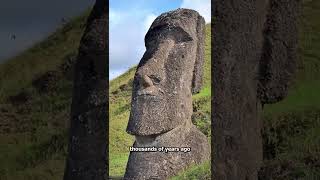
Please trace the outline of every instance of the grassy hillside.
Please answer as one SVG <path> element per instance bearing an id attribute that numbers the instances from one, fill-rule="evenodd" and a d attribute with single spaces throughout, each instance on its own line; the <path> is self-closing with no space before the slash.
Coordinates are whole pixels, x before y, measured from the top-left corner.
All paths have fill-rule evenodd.
<path id="1" fill-rule="evenodd" d="M 9 180 L 62 179 L 63 174 L 67 143 L 66 139 L 70 109 L 72 85 L 72 67 L 88 12 L 77 18 L 58 30 L 42 42 L 37 44 L 32 48 L 0 65 L 0 179 Z M 285 100 L 276 104 L 266 106 L 264 113 L 264 129 L 263 133 L 265 162 L 261 174 L 262 179 L 294 179 L 300 177 L 304 179 L 320 179 L 320 83 L 320 24 L 318 20 L 320 13 L 320 2 L 312 0 L 304 2 L 304 12 L 301 17 L 300 34 L 300 62 L 296 80 Z M 125 133 L 130 107 L 131 84 L 135 70 L 135 66 L 123 75 L 110 82 L 110 133 L 110 176 L 123 176 L 128 155 L 127 148 L 132 144 L 133 138 Z M 210 27 L 207 28 L 205 79 L 205 85 L 200 93 L 193 96 L 194 106 L 193 122 L 210 138 L 210 99 L 211 94 L 210 80 Z M 179 175 L 174 179 L 208 179 L 210 172 L 208 162 L 200 166 L 194 166 Z"/>
<path id="2" fill-rule="evenodd" d="M 28 179 L 33 180 L 58 179 L 62 179 L 67 146 L 66 138 L 70 109 L 72 86 L 70 74 L 72 74 L 72 63 L 77 52 L 80 40 L 89 11 L 74 19 L 63 27 L 59 29 L 42 42 L 35 45 L 30 49 L 0 65 L 0 180 L 24 180 Z"/>

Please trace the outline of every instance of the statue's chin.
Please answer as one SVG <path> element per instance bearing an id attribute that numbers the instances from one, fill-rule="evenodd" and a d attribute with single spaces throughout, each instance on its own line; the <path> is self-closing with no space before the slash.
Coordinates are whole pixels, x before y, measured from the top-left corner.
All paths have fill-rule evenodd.
<path id="1" fill-rule="evenodd" d="M 135 148 L 155 147 L 157 149 L 162 148 L 190 148 L 190 151 L 186 152 L 172 152 L 158 151 L 160 150 L 149 152 L 130 152 L 129 161 L 131 162 L 127 164 L 125 179 L 151 179 L 151 177 L 158 177 L 158 179 L 167 179 L 167 177 L 176 173 L 194 163 L 199 163 L 209 159 L 210 155 L 210 149 L 207 138 L 197 129 L 194 125 L 186 123 L 164 133 L 160 134 L 156 136 L 136 136 L 136 140 L 133 146 Z"/>

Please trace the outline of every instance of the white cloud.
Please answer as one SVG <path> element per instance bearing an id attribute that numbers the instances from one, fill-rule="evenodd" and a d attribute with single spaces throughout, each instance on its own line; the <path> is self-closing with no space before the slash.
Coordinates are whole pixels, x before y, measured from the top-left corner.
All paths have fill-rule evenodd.
<path id="1" fill-rule="evenodd" d="M 145 50 L 144 41 L 144 37 L 150 26 L 154 20 L 157 16 L 154 14 L 147 11 L 140 11 L 134 10 L 123 12 L 110 9 L 110 30 L 109 39 L 110 43 L 109 50 L 109 57 L 110 61 L 109 66 L 110 71 L 109 75 L 109 79 L 112 79 L 120 75 L 133 66 L 139 63 L 139 62 L 142 57 Z"/>
<path id="2" fill-rule="evenodd" d="M 118 20 L 122 17 L 121 16 L 120 17 L 118 13 L 117 15 L 117 12 L 111 9 L 109 11 L 109 19 L 110 19 L 109 23 L 111 27 L 115 25 L 120 21 Z"/>
<path id="3" fill-rule="evenodd" d="M 205 19 L 206 23 L 212 22 L 211 21 L 211 1 L 209 0 L 183 0 L 182 5 L 181 3 L 181 8 L 186 8 L 195 10 L 199 12 Z"/>

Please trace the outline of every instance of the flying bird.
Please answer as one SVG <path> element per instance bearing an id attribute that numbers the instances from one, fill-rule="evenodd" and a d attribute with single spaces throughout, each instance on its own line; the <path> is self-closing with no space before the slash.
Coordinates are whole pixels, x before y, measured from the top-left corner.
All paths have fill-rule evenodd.
<path id="1" fill-rule="evenodd" d="M 11 40 L 15 40 L 16 39 L 16 35 L 14 34 L 13 34 L 10 36 Z"/>

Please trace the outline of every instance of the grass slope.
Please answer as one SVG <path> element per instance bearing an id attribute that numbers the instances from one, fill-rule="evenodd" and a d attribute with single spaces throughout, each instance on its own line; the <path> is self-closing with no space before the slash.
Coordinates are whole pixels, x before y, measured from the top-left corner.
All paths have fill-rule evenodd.
<path id="1" fill-rule="evenodd" d="M 75 57 L 88 12 L 77 18 L 58 30 L 42 42 L 37 44 L 32 48 L 0 65 L 0 179 L 9 180 L 19 179 L 26 180 L 49 180 L 62 179 L 67 145 L 66 137 L 70 110 L 72 83 L 71 79 L 62 67 Z M 261 177 L 265 179 L 320 179 L 320 93 L 320 68 L 320 24 L 318 20 L 320 13 L 320 2 L 312 0 L 304 2 L 304 12 L 301 18 L 300 33 L 300 64 L 296 80 L 287 97 L 284 101 L 271 105 L 267 105 L 264 112 L 264 127 L 263 136 L 264 140 L 265 160 L 264 167 L 261 172 Z M 127 147 L 132 144 L 133 138 L 125 133 L 125 128 L 127 124 L 130 106 L 131 85 L 135 66 L 123 75 L 110 82 L 110 155 L 110 176 L 123 176 L 128 154 Z M 210 78 L 210 38 L 208 33 L 206 47 L 205 85 L 199 94 L 193 96 L 195 112 L 193 116 L 193 121 L 210 139 L 210 103 L 209 99 L 211 95 Z M 208 162 L 200 166 L 193 166 L 178 175 L 175 179 L 208 179 L 210 172 Z M 38 85 L 37 80 L 49 86 L 44 88 Z"/>

